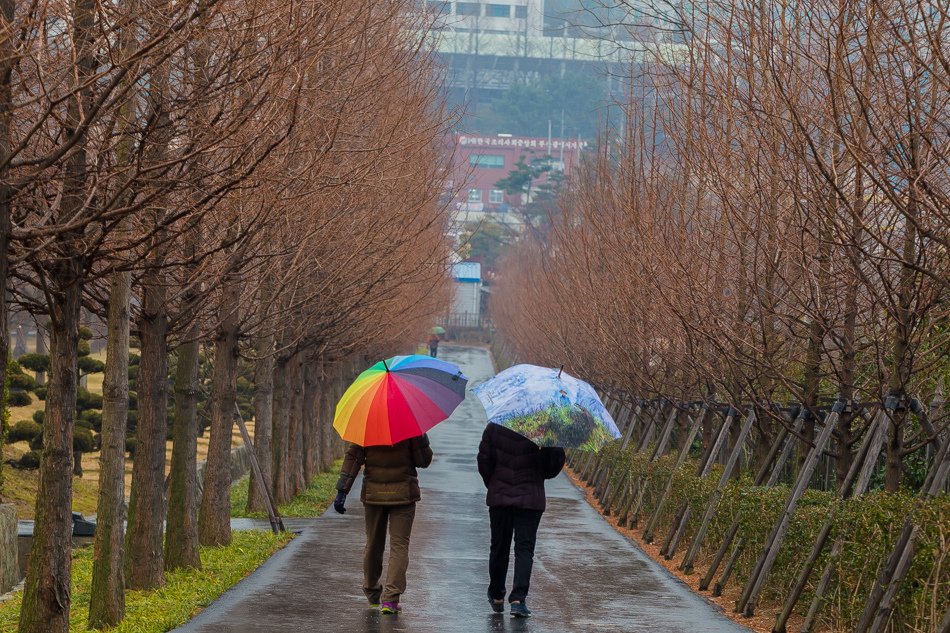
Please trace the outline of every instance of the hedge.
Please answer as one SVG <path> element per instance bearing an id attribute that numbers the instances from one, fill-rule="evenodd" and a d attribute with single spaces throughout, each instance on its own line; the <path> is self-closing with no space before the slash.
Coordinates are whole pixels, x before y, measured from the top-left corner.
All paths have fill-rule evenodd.
<path id="1" fill-rule="evenodd" d="M 947 559 L 950 540 L 950 497 L 945 494 L 920 504 L 909 491 L 892 494 L 876 491 L 843 502 L 832 493 L 808 489 L 799 502 L 774 567 L 762 592 L 762 600 L 781 603 L 787 597 L 828 513 L 834 513 L 833 533 L 822 559 L 818 563 L 798 609 L 806 612 L 834 539 L 841 538 L 844 545 L 820 617 L 819 626 L 836 630 L 850 630 L 858 622 L 867 596 L 908 515 L 912 515 L 919 530 L 916 555 L 898 596 L 892 624 L 895 630 L 935 630 L 950 601 L 950 563 Z M 696 562 L 696 573 L 704 573 L 735 519 L 739 524 L 738 537 L 746 538 L 746 546 L 737 561 L 730 583 L 745 584 L 789 494 L 789 486 L 765 487 L 753 485 L 747 475 L 729 482 Z M 689 502 L 692 517 L 678 553 L 688 547 L 722 471 L 718 464 L 707 478 L 696 477 L 697 463 L 689 458 L 674 474 L 672 492 L 660 516 L 655 539 L 659 542 L 667 533 L 681 504 Z M 611 466 L 612 486 L 619 486 L 625 474 L 647 481 L 641 516 L 650 517 L 675 464 L 675 456 L 666 456 L 651 464 L 645 457 L 628 450 L 621 454 L 617 442 L 603 448 L 602 460 Z"/>

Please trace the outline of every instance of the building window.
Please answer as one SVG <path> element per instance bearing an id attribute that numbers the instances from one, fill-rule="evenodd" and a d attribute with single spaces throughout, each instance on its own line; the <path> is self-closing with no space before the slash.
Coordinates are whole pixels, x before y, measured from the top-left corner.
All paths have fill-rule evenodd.
<path id="1" fill-rule="evenodd" d="M 505 18 L 510 18 L 510 4 L 488 4 L 486 10 L 486 17 Z"/>
<path id="2" fill-rule="evenodd" d="M 471 167 L 490 168 L 504 168 L 505 163 L 503 155 L 482 154 L 471 154 L 469 157 L 469 163 Z"/>
<path id="3" fill-rule="evenodd" d="M 497 189 L 492 189 L 489 193 L 489 203 L 496 204 L 500 204 L 504 202 L 504 191 Z"/>
<path id="4" fill-rule="evenodd" d="M 429 11 L 436 15 L 445 15 L 450 13 L 451 9 L 450 2 L 442 0 L 428 0 L 426 4 Z"/>
<path id="5" fill-rule="evenodd" d="M 515 6 L 515 18 L 522 19 L 527 19 L 527 6 Z"/>
<path id="6" fill-rule="evenodd" d="M 458 2 L 456 5 L 456 14 L 464 16 L 481 16 L 481 5 L 474 2 Z"/>
<path id="7" fill-rule="evenodd" d="M 468 190 L 468 202 L 476 203 L 481 202 L 481 189 L 473 188 Z"/>

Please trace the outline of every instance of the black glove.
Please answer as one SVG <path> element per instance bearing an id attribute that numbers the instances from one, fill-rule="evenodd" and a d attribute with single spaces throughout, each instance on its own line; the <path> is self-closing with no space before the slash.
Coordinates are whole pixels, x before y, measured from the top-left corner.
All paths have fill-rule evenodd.
<path id="1" fill-rule="evenodd" d="M 340 514 L 345 514 L 346 511 L 345 506 L 345 502 L 347 494 L 343 491 L 339 491 L 333 503 L 335 511 Z"/>

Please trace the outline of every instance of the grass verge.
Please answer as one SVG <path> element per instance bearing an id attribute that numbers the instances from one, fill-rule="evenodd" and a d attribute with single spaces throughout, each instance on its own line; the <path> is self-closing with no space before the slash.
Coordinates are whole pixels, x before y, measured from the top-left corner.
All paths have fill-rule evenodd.
<path id="1" fill-rule="evenodd" d="M 0 499 L 4 503 L 11 503 L 15 505 L 18 519 L 34 519 L 35 503 L 39 482 L 39 470 L 19 470 L 7 464 L 3 464 L 3 482 L 0 488 Z M 87 515 L 96 513 L 98 493 L 98 481 L 73 477 L 73 510 Z M 25 441 L 12 445 L 3 445 L 3 461 L 16 460 L 29 449 Z"/>
<path id="2" fill-rule="evenodd" d="M 126 595 L 126 618 L 119 626 L 110 629 L 110 633 L 160 633 L 173 629 L 189 620 L 223 593 L 249 574 L 294 537 L 291 533 L 275 534 L 263 531 L 234 532 L 231 545 L 223 547 L 201 547 L 202 570 L 182 570 L 166 574 L 166 585 L 156 590 L 148 591 L 128 591 Z M 92 547 L 76 551 L 73 558 L 72 601 L 70 631 L 85 631 L 88 613 L 93 557 Z M 22 592 L 18 592 L 9 600 L 0 604 L 0 633 L 13 633 L 17 628 Z"/>
<path id="3" fill-rule="evenodd" d="M 328 470 L 313 477 L 306 489 L 289 501 L 279 506 L 278 511 L 281 516 L 287 518 L 315 518 L 321 516 L 328 507 L 336 495 L 335 487 L 342 464 L 342 459 L 337 459 Z M 244 477 L 231 488 L 231 517 L 267 519 L 266 512 L 247 512 L 248 477 Z"/>

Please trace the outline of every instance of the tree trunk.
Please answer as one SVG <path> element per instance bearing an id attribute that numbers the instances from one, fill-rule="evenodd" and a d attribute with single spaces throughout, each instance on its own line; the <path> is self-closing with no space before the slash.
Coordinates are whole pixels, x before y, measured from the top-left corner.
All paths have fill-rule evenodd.
<path id="1" fill-rule="evenodd" d="M 77 392 L 79 331 L 81 306 L 83 262 L 76 245 L 82 236 L 73 231 L 59 237 L 48 257 L 54 261 L 48 280 L 49 312 L 53 324 L 49 379 L 43 429 L 43 445 L 36 501 L 34 533 L 19 621 L 19 633 L 65 633 L 69 627 L 71 579 L 72 497 L 72 454 Z M 93 41 L 94 18 L 96 7 L 94 0 L 78 0 L 72 4 L 72 26 L 71 37 L 75 53 L 72 84 L 75 92 L 65 106 L 64 132 L 67 137 L 78 128 L 91 100 L 91 79 L 95 68 Z M 87 154 L 85 140 L 79 140 L 72 154 L 65 161 L 62 185 L 61 218 L 70 218 L 79 213 L 87 203 Z M 9 4 L 3 4 L 4 24 L 9 26 L 6 13 L 14 8 Z M 8 91 L 9 67 L 1 79 Z M 10 141 L 6 133 L 3 141 Z"/>
<path id="2" fill-rule="evenodd" d="M 889 395 L 901 401 L 891 420 L 886 451 L 885 489 L 889 492 L 896 492 L 899 486 L 902 468 L 904 427 L 908 418 L 906 397 L 908 383 L 911 377 L 914 352 L 911 345 L 913 331 L 918 318 L 915 308 L 915 293 L 919 275 L 915 268 L 917 264 L 918 185 L 916 179 L 909 184 L 906 212 L 907 218 L 904 224 L 903 244 L 901 266 L 898 282 L 898 293 L 893 335 L 889 382 Z M 912 172 L 916 173 L 920 140 L 916 133 L 910 133 L 909 154 Z"/>
<path id="3" fill-rule="evenodd" d="M 321 361 L 319 368 L 318 392 L 317 397 L 319 406 L 318 410 L 317 427 L 320 440 L 319 459 L 319 471 L 323 472 L 330 468 L 334 459 L 333 435 L 335 431 L 332 426 L 333 416 L 330 389 L 332 384 L 327 374 L 328 370 L 326 362 Z"/>
<path id="4" fill-rule="evenodd" d="M 72 446 L 76 407 L 81 286 L 81 262 L 74 258 L 62 260 L 56 272 L 57 289 L 54 293 L 50 312 L 53 319 L 50 371 L 43 428 L 43 445 L 36 502 L 34 533 L 23 598 L 19 627 L 20 633 L 66 633 L 69 627 L 72 523 L 71 510 L 72 488 Z"/>
<path id="5" fill-rule="evenodd" d="M 254 405 L 255 411 L 254 448 L 267 489 L 273 489 L 272 462 L 272 450 L 274 383 L 274 334 L 268 334 L 258 338 L 256 352 L 258 357 L 255 368 L 255 386 Z M 247 510 L 251 512 L 264 510 L 264 503 L 253 477 L 249 477 L 249 481 Z"/>
<path id="6" fill-rule="evenodd" d="M 199 548 L 197 510 L 197 446 L 198 424 L 197 414 L 199 358 L 200 345 L 198 328 L 193 324 L 184 335 L 185 340 L 178 349 L 174 389 L 175 396 L 173 432 L 173 447 L 171 460 L 169 504 L 165 545 L 165 570 L 170 571 L 182 568 L 201 569 Z"/>
<path id="7" fill-rule="evenodd" d="M 273 422 L 273 444 L 272 448 L 273 460 L 273 494 L 277 504 L 283 503 L 290 499 L 288 469 L 288 397 L 287 378 L 289 359 L 279 358 L 276 363 L 274 371 Z"/>
<path id="8" fill-rule="evenodd" d="M 318 456 L 321 439 L 318 433 L 319 403 L 320 396 L 315 375 L 315 369 L 312 362 L 307 362 L 303 368 L 304 387 L 303 396 L 303 474 L 305 486 L 309 484 L 318 468 Z"/>
<path id="9" fill-rule="evenodd" d="M 117 625 L 124 617 L 125 604 L 123 560 L 124 556 L 125 486 L 125 447 L 129 402 L 129 380 L 130 296 L 131 272 L 117 272 L 112 275 L 109 300 L 106 363 L 103 382 L 103 399 L 100 468 L 93 570 L 90 598 L 89 628 L 102 628 Z"/>
<path id="10" fill-rule="evenodd" d="M 9 271 L 9 240 L 11 228 L 11 203 L 12 191 L 9 185 L 9 170 L 8 163 L 11 151 L 12 95 L 11 69 L 16 56 L 13 38 L 7 36 L 0 39 L 0 359 L 4 360 L 0 377 L 3 381 L 2 385 L 6 385 L 6 360 L 9 356 L 9 319 L 7 301 L 7 290 Z M 15 9 L 14 0 L 0 0 L 0 19 L 6 28 L 13 23 Z M 6 410 L 5 389 L 0 388 L 0 413 Z M 0 457 L 2 453 L 5 434 L 0 431 Z M 3 482 L 2 459 L 0 459 L 0 487 Z"/>
<path id="11" fill-rule="evenodd" d="M 137 383 L 138 409 L 137 441 L 133 462 L 127 541 L 126 578 L 128 588 L 147 589 L 164 585 L 163 560 L 163 522 L 165 518 L 164 482 L 166 455 L 167 415 L 167 331 L 168 327 L 165 303 L 165 283 L 154 269 L 148 273 L 143 290 L 143 306 L 139 326 L 141 353 Z"/>
<path id="12" fill-rule="evenodd" d="M 304 489 L 305 485 L 303 474 L 303 396 L 304 395 L 302 354 L 298 354 L 291 360 L 288 381 L 290 400 L 288 443 L 288 469 L 290 492 L 291 496 L 296 495 Z"/>
<path id="13" fill-rule="evenodd" d="M 230 456 L 235 411 L 238 350 L 238 305 L 240 298 L 240 289 L 236 282 L 232 280 L 227 282 L 220 298 L 218 317 L 220 322 L 215 342 L 214 364 L 212 380 L 211 409 L 211 423 L 208 454 L 205 468 L 203 492 L 199 514 L 199 537 L 202 545 L 217 546 L 231 543 L 229 494 L 231 481 Z"/>
<path id="14" fill-rule="evenodd" d="M 46 337 L 46 329 L 45 325 L 39 317 L 34 319 L 36 333 L 34 349 L 36 354 L 46 354 L 49 352 Z M 46 381 L 46 372 L 38 370 L 35 374 L 35 379 L 38 385 L 45 385 Z"/>

